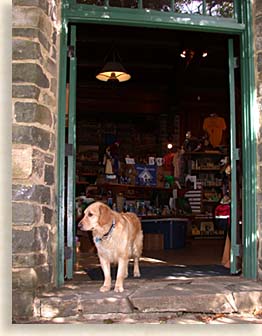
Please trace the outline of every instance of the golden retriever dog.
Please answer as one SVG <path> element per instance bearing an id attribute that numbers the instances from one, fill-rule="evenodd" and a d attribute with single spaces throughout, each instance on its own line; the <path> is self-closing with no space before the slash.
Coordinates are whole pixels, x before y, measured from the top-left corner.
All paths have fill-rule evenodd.
<path id="1" fill-rule="evenodd" d="M 124 280 L 128 275 L 128 263 L 130 258 L 134 257 L 134 268 L 133 273 L 134 277 L 140 277 L 139 263 L 139 259 L 141 255 L 143 246 L 143 233 L 141 227 L 141 223 L 138 217 L 133 213 L 118 213 L 102 202 L 94 202 L 86 208 L 83 219 L 78 224 L 79 228 L 84 231 L 92 231 L 94 243 L 95 243 L 100 263 L 104 276 L 104 281 L 103 285 L 100 289 L 101 292 L 105 292 L 111 290 L 111 263 L 117 264 L 118 267 L 114 291 L 119 292 L 123 292 L 124 288 L 123 286 Z"/>

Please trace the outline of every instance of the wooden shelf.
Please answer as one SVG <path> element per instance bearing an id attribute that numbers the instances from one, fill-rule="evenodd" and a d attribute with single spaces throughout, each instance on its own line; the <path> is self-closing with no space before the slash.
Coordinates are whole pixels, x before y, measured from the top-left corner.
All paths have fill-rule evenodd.
<path id="1" fill-rule="evenodd" d="M 201 151 L 197 152 L 197 151 L 195 152 L 185 152 L 184 156 L 185 155 L 206 155 L 204 156 L 209 155 L 207 156 L 211 155 L 218 156 L 222 155 L 220 156 L 224 156 L 226 155 L 220 152 L 211 151 L 199 152 Z"/>
<path id="2" fill-rule="evenodd" d="M 211 168 L 212 167 L 208 168 L 201 168 L 197 169 L 195 168 L 190 170 L 193 171 L 201 172 L 214 171 L 220 171 L 220 168 L 219 167 L 215 167 Z"/>
<path id="3" fill-rule="evenodd" d="M 203 185 L 203 189 L 208 188 L 221 188 L 222 187 L 222 183 L 218 185 L 213 184 L 215 185 Z"/>
<path id="4" fill-rule="evenodd" d="M 144 190 L 149 190 L 149 191 L 153 189 L 156 190 L 160 190 L 171 191 L 175 188 L 169 188 L 154 186 L 148 186 L 138 185 L 126 184 L 108 183 L 104 183 L 102 184 L 97 184 L 98 187 L 113 188 L 133 189 Z"/>
<path id="5" fill-rule="evenodd" d="M 90 182 L 86 181 L 76 181 L 76 184 L 79 185 L 90 185 Z"/>
<path id="6" fill-rule="evenodd" d="M 192 235 L 192 238 L 195 239 L 211 239 L 209 240 L 214 239 L 224 239 L 224 236 L 222 235 Z"/>

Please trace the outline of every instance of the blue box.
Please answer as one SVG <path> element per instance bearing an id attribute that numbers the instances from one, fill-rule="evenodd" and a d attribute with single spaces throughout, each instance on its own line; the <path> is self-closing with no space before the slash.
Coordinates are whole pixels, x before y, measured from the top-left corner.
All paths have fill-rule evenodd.
<path id="1" fill-rule="evenodd" d="M 145 233 L 158 233 L 163 234 L 164 240 L 164 249 L 177 249 L 185 247 L 186 236 L 188 219 L 180 218 L 169 218 L 165 219 L 143 219 L 141 220 L 143 232 Z"/>
<path id="2" fill-rule="evenodd" d="M 175 221 L 173 227 L 173 234 L 172 232 L 173 240 L 173 248 L 176 249 L 183 248 L 185 247 L 187 230 L 187 226 L 188 220 L 179 219 Z"/>

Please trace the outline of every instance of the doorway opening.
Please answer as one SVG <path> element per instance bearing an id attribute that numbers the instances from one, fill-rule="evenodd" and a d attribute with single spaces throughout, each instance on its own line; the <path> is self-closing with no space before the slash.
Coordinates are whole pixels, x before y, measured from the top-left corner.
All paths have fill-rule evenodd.
<path id="1" fill-rule="evenodd" d="M 225 242 L 224 232 L 217 224 L 215 217 L 215 209 L 226 194 L 230 197 L 231 185 L 230 165 L 231 127 L 228 51 L 228 39 L 234 39 L 234 55 L 236 59 L 234 96 L 235 102 L 236 146 L 241 149 L 241 94 L 239 69 L 236 64 L 239 53 L 239 38 L 221 34 L 188 31 L 91 24 L 77 24 L 76 52 L 77 59 L 76 112 L 76 179 L 75 186 L 76 208 L 76 223 L 89 199 L 101 200 L 120 211 L 134 211 L 141 217 L 144 234 L 144 250 L 142 262 L 146 266 L 155 267 L 159 273 L 158 266 L 200 266 L 209 270 L 216 265 L 220 266 Z M 110 83 L 97 80 L 96 76 L 109 56 L 112 45 L 116 49 L 122 64 L 131 75 L 131 80 L 121 83 Z M 76 229 L 77 248 L 75 270 L 85 270 L 99 266 L 91 236 Z M 237 215 L 236 232 L 237 242 L 241 244 L 242 234 L 241 221 L 242 207 L 241 186 L 242 174 L 241 157 L 237 164 L 237 198 L 236 211 Z M 105 160 L 107 147 L 112 151 L 116 145 L 119 164 L 118 171 L 113 174 L 106 174 Z M 204 122 L 213 117 L 222 119 L 225 125 L 221 127 L 221 139 L 213 139 Z M 151 164 L 154 169 L 154 179 L 146 183 L 138 180 L 138 173 L 140 168 Z M 183 150 L 179 164 L 179 173 L 174 173 L 174 154 Z M 223 274 L 224 268 L 218 268 L 218 273 Z M 167 148 L 168 142 L 173 145 L 172 149 Z M 238 270 L 242 260 L 238 257 Z M 134 160 L 130 165 L 126 158 Z"/>

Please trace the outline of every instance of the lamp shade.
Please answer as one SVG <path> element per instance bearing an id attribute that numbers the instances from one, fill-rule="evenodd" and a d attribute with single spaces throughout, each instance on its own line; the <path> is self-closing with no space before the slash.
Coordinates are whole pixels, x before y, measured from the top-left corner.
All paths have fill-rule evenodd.
<path id="1" fill-rule="evenodd" d="M 100 72 L 96 77 L 98 80 L 105 81 L 114 81 L 123 82 L 129 80 L 131 77 L 126 71 L 122 65 L 121 63 L 113 61 L 109 62 L 107 62 Z"/>

